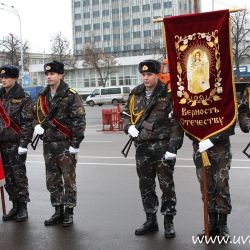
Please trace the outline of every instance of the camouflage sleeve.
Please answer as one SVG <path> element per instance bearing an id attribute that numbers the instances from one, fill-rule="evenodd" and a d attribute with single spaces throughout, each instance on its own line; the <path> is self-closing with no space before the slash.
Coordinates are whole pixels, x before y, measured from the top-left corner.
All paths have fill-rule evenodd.
<path id="1" fill-rule="evenodd" d="M 170 138 L 168 151 L 176 154 L 178 149 L 180 149 L 183 143 L 184 133 L 184 132 L 180 125 L 178 121 L 173 117 L 170 121 Z"/>
<path id="2" fill-rule="evenodd" d="M 81 142 L 84 138 L 84 134 L 86 126 L 85 111 L 82 100 L 78 93 L 75 93 L 73 96 L 73 100 L 70 112 L 71 125 L 71 129 L 73 133 L 72 137 L 71 146 L 75 148 L 79 148 Z"/>
<path id="3" fill-rule="evenodd" d="M 31 142 L 33 134 L 34 129 L 33 125 L 34 113 L 34 105 L 32 100 L 30 96 L 26 96 L 28 97 L 25 97 L 23 106 L 21 110 L 21 116 L 20 125 L 21 129 L 20 136 L 20 146 L 26 148 L 29 142 Z"/>
<path id="4" fill-rule="evenodd" d="M 235 122 L 234 124 L 225 130 L 209 138 L 213 144 L 217 144 L 215 143 L 222 141 L 226 139 L 230 136 L 235 134 L 234 130 L 235 126 Z"/>
<path id="5" fill-rule="evenodd" d="M 131 95 L 130 95 L 126 104 L 125 105 L 124 109 L 122 113 L 122 121 L 123 129 L 126 134 L 128 134 L 128 129 L 131 124 L 130 117 L 130 113 L 129 106 Z"/>
<path id="6" fill-rule="evenodd" d="M 250 98 L 250 85 L 246 90 L 245 94 L 241 103 L 239 107 L 239 112 L 238 117 L 239 125 L 243 133 L 249 133 L 250 129 L 250 110 L 249 106 Z"/>

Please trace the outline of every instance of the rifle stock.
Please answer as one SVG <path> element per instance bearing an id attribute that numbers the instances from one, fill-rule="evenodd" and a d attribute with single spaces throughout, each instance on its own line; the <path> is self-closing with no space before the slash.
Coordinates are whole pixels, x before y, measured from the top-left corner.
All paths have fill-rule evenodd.
<path id="1" fill-rule="evenodd" d="M 249 158 L 250 158 L 250 154 L 247 153 L 247 151 L 250 146 L 250 141 L 247 146 L 246 146 L 242 152 Z"/>
<path id="2" fill-rule="evenodd" d="M 128 141 L 124 147 L 121 152 L 125 158 L 126 158 L 130 150 L 132 143 L 134 139 L 131 137 L 130 137 Z"/>

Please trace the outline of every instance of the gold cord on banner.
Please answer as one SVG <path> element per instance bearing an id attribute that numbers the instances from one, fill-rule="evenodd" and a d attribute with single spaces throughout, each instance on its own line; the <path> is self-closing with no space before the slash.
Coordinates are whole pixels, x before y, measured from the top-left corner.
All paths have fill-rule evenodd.
<path id="1" fill-rule="evenodd" d="M 211 165 L 210 161 L 209 160 L 208 155 L 206 151 L 204 151 L 201 153 L 203 165 L 205 167 L 210 167 Z"/>
<path id="2" fill-rule="evenodd" d="M 246 93 L 247 95 L 248 106 L 249 112 L 250 110 L 250 87 L 248 87 L 246 91 L 248 92 Z"/>
<path id="3" fill-rule="evenodd" d="M 135 96 L 133 94 L 130 100 L 129 107 L 129 108 L 131 116 L 130 115 L 131 124 L 135 125 L 138 122 L 142 115 L 143 111 L 142 109 L 140 112 L 136 113 L 135 114 L 134 107 Z M 134 119 L 135 116 L 135 121 Z"/>

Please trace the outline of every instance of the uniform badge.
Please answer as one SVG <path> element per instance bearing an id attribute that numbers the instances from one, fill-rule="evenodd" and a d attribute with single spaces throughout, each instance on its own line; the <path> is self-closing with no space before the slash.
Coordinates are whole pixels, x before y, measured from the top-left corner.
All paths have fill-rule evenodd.
<path id="1" fill-rule="evenodd" d="M 84 107 L 79 107 L 78 109 L 78 113 L 82 115 L 85 114 L 85 110 Z"/>
<path id="2" fill-rule="evenodd" d="M 1 74 L 5 74 L 5 70 L 1 70 Z"/>
<path id="3" fill-rule="evenodd" d="M 47 65 L 45 69 L 48 70 L 52 69 L 51 68 L 51 66 Z"/>
<path id="4" fill-rule="evenodd" d="M 148 66 L 146 65 L 145 64 L 142 68 L 143 72 L 144 71 L 148 70 Z"/>

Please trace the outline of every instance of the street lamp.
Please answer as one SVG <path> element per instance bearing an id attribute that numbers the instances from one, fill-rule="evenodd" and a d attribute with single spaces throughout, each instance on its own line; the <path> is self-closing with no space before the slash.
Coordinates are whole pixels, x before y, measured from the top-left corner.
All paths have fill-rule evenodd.
<path id="1" fill-rule="evenodd" d="M 23 49 L 22 32 L 21 20 L 18 10 L 13 6 L 9 6 L 3 3 L 0 4 L 5 7 L 3 8 L 2 9 L 10 12 L 14 14 L 18 17 L 19 25 L 20 41 L 20 53 L 21 61 L 20 59 L 21 69 L 21 74 L 22 84 L 23 86 L 24 72 L 24 66 Z"/>

